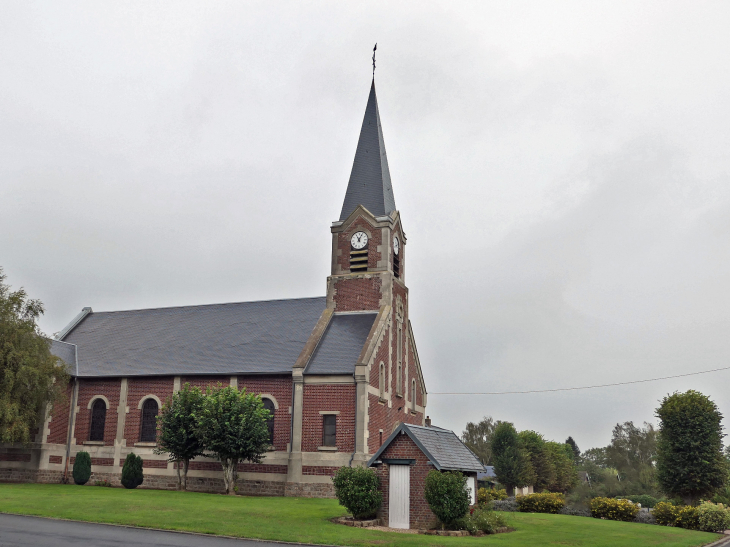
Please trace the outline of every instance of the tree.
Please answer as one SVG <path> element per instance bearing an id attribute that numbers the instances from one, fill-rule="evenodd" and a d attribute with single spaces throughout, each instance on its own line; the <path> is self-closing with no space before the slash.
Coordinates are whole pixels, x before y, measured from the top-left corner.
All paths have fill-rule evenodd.
<path id="1" fill-rule="evenodd" d="M 470 495 L 466 485 L 466 477 L 458 471 L 444 472 L 433 470 L 426 475 L 424 494 L 431 510 L 443 525 L 449 526 L 455 521 L 465 516 L 469 509 Z"/>
<path id="2" fill-rule="evenodd" d="M 81 451 L 76 454 L 73 466 L 73 470 L 72 472 L 75 484 L 80 485 L 86 484 L 91 476 L 91 459 L 89 453 L 84 451 Z"/>
<path id="3" fill-rule="evenodd" d="M 498 422 L 495 423 L 491 417 L 485 417 L 477 424 L 470 422 L 466 424 L 466 428 L 462 434 L 462 440 L 467 447 L 478 457 L 482 464 L 487 465 L 492 465 L 491 437 Z"/>
<path id="4" fill-rule="evenodd" d="M 611 444 L 605 448 L 606 461 L 609 466 L 615 468 L 619 472 L 621 480 L 638 481 L 642 474 L 653 474 L 656 457 L 657 433 L 652 424 L 645 423 L 643 428 L 637 427 L 630 420 L 622 424 L 616 424 L 613 430 Z"/>
<path id="5" fill-rule="evenodd" d="M 556 474 L 554 465 L 548 453 L 545 440 L 542 435 L 534 431 L 528 431 L 519 432 L 519 446 L 527 452 L 535 477 L 533 484 L 535 492 L 539 492 L 548 489 L 549 485 L 555 482 L 556 478 Z"/>
<path id="6" fill-rule="evenodd" d="M 706 396 L 694 390 L 690 390 L 684 393 L 677 392 L 664 398 L 655 414 L 660 420 L 657 448 L 657 479 L 661 487 L 668 495 L 681 497 L 686 504 L 692 504 L 704 497 L 709 497 L 716 490 L 724 485 L 728 475 L 727 465 L 722 452 L 722 415 L 715 404 Z"/>
<path id="7" fill-rule="evenodd" d="M 24 289 L 13 291 L 4 282 L 6 277 L 0 267 L 0 443 L 30 443 L 31 431 L 44 421 L 46 414 L 63 397 L 69 378 L 65 363 L 50 353 L 50 342 L 41 332 L 36 322 L 44 312 L 43 304 L 38 300 L 29 299 Z"/>
<path id="8" fill-rule="evenodd" d="M 545 443 L 545 450 L 551 463 L 554 473 L 554 479 L 548 484 L 547 489 L 552 492 L 559 492 L 566 493 L 577 485 L 578 479 L 574 458 L 575 453 L 572 446 L 568 443 L 563 444 L 550 441 Z"/>
<path id="9" fill-rule="evenodd" d="M 239 391 L 231 386 L 223 388 L 219 385 L 216 389 L 207 389 L 198 423 L 198 433 L 202 439 L 206 450 L 213 452 L 221 462 L 226 493 L 234 495 L 238 463 L 245 460 L 255 463 L 259 463 L 270 444 L 267 423 L 270 413 L 264 407 L 260 397 L 245 390 Z"/>
<path id="10" fill-rule="evenodd" d="M 201 414 L 205 396 L 199 387 L 191 387 L 187 382 L 181 390 L 176 393 L 164 403 L 157 420 L 159 430 L 158 439 L 158 447 L 154 452 L 158 454 L 168 454 L 168 460 L 176 463 L 178 479 L 178 489 L 187 490 L 187 476 L 190 460 L 204 453 L 204 446 L 198 431 L 198 421 Z"/>
<path id="11" fill-rule="evenodd" d="M 121 482 L 124 487 L 128 489 L 133 489 L 142 484 L 144 479 L 143 472 L 143 462 L 140 456 L 133 454 L 135 453 L 130 453 L 126 456 L 121 475 Z"/>
<path id="12" fill-rule="evenodd" d="M 580 458 L 581 454 L 581 453 L 576 443 L 572 437 L 573 436 L 569 436 L 564 443 L 570 445 L 571 448 L 574 456 L 573 457 L 574 461 L 578 462 Z"/>
<path id="13" fill-rule="evenodd" d="M 501 422 L 495 427 L 491 443 L 495 474 L 499 482 L 507 488 L 510 493 L 517 487 L 523 487 L 532 483 L 535 478 L 535 474 L 526 452 L 520 448 L 518 433 L 510 422 Z"/>

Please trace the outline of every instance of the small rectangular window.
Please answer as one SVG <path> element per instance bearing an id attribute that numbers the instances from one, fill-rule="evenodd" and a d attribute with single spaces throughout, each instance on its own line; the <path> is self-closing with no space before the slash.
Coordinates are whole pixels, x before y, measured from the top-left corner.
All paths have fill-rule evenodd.
<path id="1" fill-rule="evenodd" d="M 323 415 L 323 446 L 329 446 L 333 447 L 336 446 L 336 415 Z"/>

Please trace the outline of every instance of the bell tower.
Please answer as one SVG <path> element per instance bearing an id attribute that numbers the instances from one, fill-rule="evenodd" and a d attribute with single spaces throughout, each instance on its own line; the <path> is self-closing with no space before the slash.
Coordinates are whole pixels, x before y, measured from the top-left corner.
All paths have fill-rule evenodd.
<path id="1" fill-rule="evenodd" d="M 405 285 L 405 255 L 406 241 L 399 214 L 396 208 L 381 124 L 374 81 L 372 82 L 353 164 L 339 220 L 332 223 L 332 253 L 331 274 L 328 278 L 327 307 L 336 312 L 379 311 L 384 306 L 397 307 L 396 297 L 400 295 L 402 313 L 404 321 L 407 308 L 407 289 Z"/>

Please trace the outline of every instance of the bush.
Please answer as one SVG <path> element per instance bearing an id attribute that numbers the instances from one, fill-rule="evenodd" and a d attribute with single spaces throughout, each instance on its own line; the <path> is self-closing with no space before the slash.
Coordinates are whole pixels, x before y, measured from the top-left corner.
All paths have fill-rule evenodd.
<path id="1" fill-rule="evenodd" d="M 592 516 L 590 510 L 586 508 L 573 506 L 566 506 L 559 510 L 559 514 L 574 516 L 590 517 Z"/>
<path id="2" fill-rule="evenodd" d="M 133 489 L 142 484 L 143 480 L 143 466 L 141 457 L 138 456 L 133 453 L 129 453 L 126 458 L 123 467 L 121 477 L 121 482 L 124 487 L 128 489 Z"/>
<path id="3" fill-rule="evenodd" d="M 431 510 L 443 525 L 449 526 L 457 520 L 465 516 L 469 509 L 470 501 L 470 496 L 466 486 L 466 477 L 458 471 L 448 472 L 441 472 L 433 470 L 428 473 L 425 482 L 425 497 Z"/>
<path id="4" fill-rule="evenodd" d="M 677 513 L 676 526 L 690 530 L 698 530 L 700 525 L 699 518 L 699 511 L 697 507 L 691 506 L 682 506 L 677 508 Z"/>
<path id="5" fill-rule="evenodd" d="M 652 496 L 644 494 L 640 495 L 635 495 L 621 496 L 621 498 L 626 499 L 639 504 L 643 507 L 647 508 L 651 508 L 655 507 L 659 500 Z"/>
<path id="6" fill-rule="evenodd" d="M 634 522 L 639 523 L 655 525 L 657 524 L 657 520 L 653 514 L 647 510 L 646 511 L 640 510 L 634 519 Z"/>
<path id="7" fill-rule="evenodd" d="M 479 505 L 485 505 L 494 500 L 506 500 L 508 497 L 507 493 L 505 489 L 497 490 L 495 489 L 479 488 L 477 494 L 477 501 Z"/>
<path id="8" fill-rule="evenodd" d="M 565 498 L 563 494 L 559 493 L 535 493 L 515 498 L 520 512 L 545 513 L 557 514 L 565 505 Z"/>
<path id="9" fill-rule="evenodd" d="M 91 459 L 89 453 L 83 451 L 76 454 L 72 472 L 74 481 L 77 485 L 83 485 L 87 483 L 91 474 Z"/>
<path id="10" fill-rule="evenodd" d="M 98 480 L 100 481 L 95 481 L 94 485 L 96 486 L 107 487 L 112 487 L 112 485 L 109 481 L 105 480 Z"/>
<path id="11" fill-rule="evenodd" d="M 594 518 L 600 518 L 604 519 L 629 522 L 633 521 L 639 511 L 639 507 L 629 500 L 608 498 L 602 497 L 598 497 L 591 500 L 590 505 L 591 513 Z"/>
<path id="12" fill-rule="evenodd" d="M 382 495 L 379 489 L 379 480 L 373 469 L 361 467 L 340 467 L 332 478 L 338 503 L 343 506 L 357 519 L 361 519 L 374 516 L 382 504 Z"/>
<path id="13" fill-rule="evenodd" d="M 471 534 L 475 534 L 480 531 L 489 534 L 496 533 L 498 529 L 506 526 L 506 522 L 504 516 L 487 509 L 481 508 L 475 508 L 472 513 L 454 522 L 453 528 L 467 530 Z"/>
<path id="14" fill-rule="evenodd" d="M 505 500 L 493 500 L 490 504 L 491 508 L 496 511 L 513 512 L 519 511 L 519 509 L 515 498 L 509 498 Z"/>
<path id="15" fill-rule="evenodd" d="M 716 504 L 709 502 L 703 502 L 698 509 L 699 529 L 704 531 L 713 532 L 723 532 L 730 527 L 730 511 L 722 504 Z"/>
<path id="16" fill-rule="evenodd" d="M 679 508 L 667 502 L 658 502 L 652 512 L 656 520 L 657 524 L 667 526 L 675 526 L 677 521 L 677 513 Z"/>

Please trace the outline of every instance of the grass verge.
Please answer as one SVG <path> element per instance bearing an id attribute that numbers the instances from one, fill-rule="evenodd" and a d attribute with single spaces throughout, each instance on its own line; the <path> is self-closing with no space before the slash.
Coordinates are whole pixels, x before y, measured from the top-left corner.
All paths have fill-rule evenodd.
<path id="1" fill-rule="evenodd" d="M 421 546 L 472 546 L 488 544 L 508 547 L 559 546 L 622 547 L 635 545 L 673 547 L 689 547 L 705 545 L 717 539 L 719 535 L 665 527 L 559 515 L 507 513 L 508 523 L 518 531 L 479 538 L 459 538 L 392 533 L 353 528 L 331 523 L 329 519 L 346 513 L 335 500 L 327 499 L 249 497 L 153 490 L 130 490 L 89 486 L 22 484 L 0 484 L 0 511 L 20 514 L 214 534 L 250 538 L 331 545 L 412 547 Z"/>

